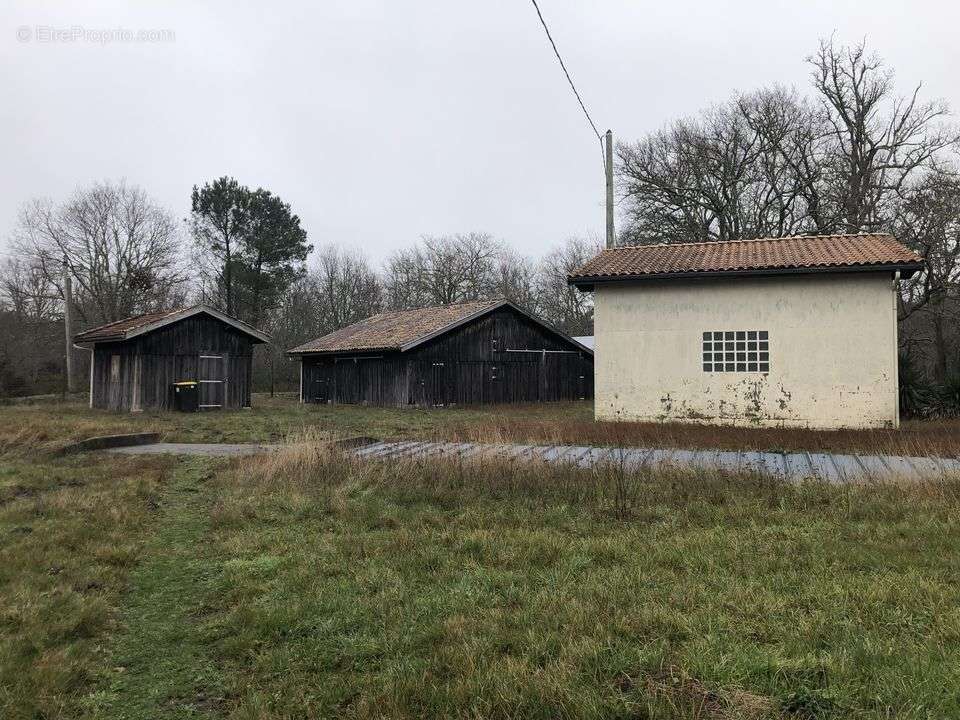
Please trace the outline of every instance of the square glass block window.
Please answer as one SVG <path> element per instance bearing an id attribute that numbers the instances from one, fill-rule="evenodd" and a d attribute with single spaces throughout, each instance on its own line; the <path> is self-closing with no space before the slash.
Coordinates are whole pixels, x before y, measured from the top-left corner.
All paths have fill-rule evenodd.
<path id="1" fill-rule="evenodd" d="M 767 330 L 744 330 L 740 331 L 702 331 L 702 364 L 704 372 L 769 372 L 770 367 L 769 356 L 769 335 Z"/>

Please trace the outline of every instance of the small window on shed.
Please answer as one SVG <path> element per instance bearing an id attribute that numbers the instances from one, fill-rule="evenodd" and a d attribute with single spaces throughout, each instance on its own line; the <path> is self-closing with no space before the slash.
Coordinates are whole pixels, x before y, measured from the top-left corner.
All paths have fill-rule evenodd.
<path id="1" fill-rule="evenodd" d="M 704 372 L 769 372 L 769 342 L 768 331 L 760 330 L 750 330 L 748 331 L 708 331 L 702 333 L 702 367 Z"/>
<path id="2" fill-rule="evenodd" d="M 120 375 L 120 355 L 116 354 L 111 355 L 110 376 L 112 382 L 116 382 L 119 381 Z"/>

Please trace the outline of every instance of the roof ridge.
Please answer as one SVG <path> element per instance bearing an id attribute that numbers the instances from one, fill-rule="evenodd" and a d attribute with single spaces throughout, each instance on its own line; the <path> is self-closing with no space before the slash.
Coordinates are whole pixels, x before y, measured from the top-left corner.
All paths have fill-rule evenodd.
<path id="1" fill-rule="evenodd" d="M 196 307 L 195 305 L 188 307 L 181 307 L 166 311 L 161 310 L 149 312 L 141 313 L 105 323 L 101 325 L 89 328 L 78 333 L 78 335 L 83 334 L 97 330 L 101 330 L 119 324 L 128 322 L 153 315 L 163 315 L 164 317 Z"/>
<path id="2" fill-rule="evenodd" d="M 269 337 L 250 323 L 231 316 L 205 303 L 199 303 L 192 305 L 138 314 L 86 329 L 75 334 L 73 339 L 80 342 L 97 341 L 108 339 L 127 340 L 142 332 L 151 331 L 172 322 L 177 322 L 197 314 L 204 313 L 233 326 L 241 332 L 252 335 L 262 342 L 269 342 Z"/>
<path id="3" fill-rule="evenodd" d="M 890 232 L 860 232 L 858 233 L 842 233 L 807 235 L 793 235 L 777 237 L 769 237 L 749 239 L 723 240 L 712 240 L 708 241 L 676 243 L 666 242 L 616 246 L 609 248 L 604 248 L 604 251 L 611 250 L 631 250 L 639 248 L 666 247 L 680 247 L 735 244 L 777 242 L 802 239 L 806 240 L 819 239 L 830 239 L 868 237 L 885 237 L 894 238 Z"/>
<path id="4" fill-rule="evenodd" d="M 403 313 L 459 307 L 469 305 L 476 305 L 493 304 L 507 301 L 505 297 L 498 297 L 493 299 L 481 300 L 471 300 L 452 303 L 388 310 L 383 310 L 365 319 L 368 320 L 383 315 L 398 314 Z"/>
<path id="5" fill-rule="evenodd" d="M 393 349 L 402 351 L 412 343 L 420 342 L 453 328 L 470 319 L 498 309 L 510 302 L 505 298 L 497 297 L 422 307 L 380 312 L 292 348 L 289 352 L 334 352 L 350 350 L 378 350 Z M 328 350 L 320 348 L 327 340 Z M 333 347 L 331 343 L 339 343 L 339 347 Z"/>

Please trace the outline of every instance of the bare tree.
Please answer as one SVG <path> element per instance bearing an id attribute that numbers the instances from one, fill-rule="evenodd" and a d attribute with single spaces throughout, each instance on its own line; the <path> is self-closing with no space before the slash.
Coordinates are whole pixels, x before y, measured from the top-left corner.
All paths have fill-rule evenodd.
<path id="1" fill-rule="evenodd" d="M 573 237 L 547 254 L 541 261 L 538 268 L 537 291 L 539 312 L 546 321 L 570 335 L 589 335 L 593 333 L 593 303 L 591 294 L 581 292 L 567 283 L 568 275 L 594 257 L 604 246 L 598 237 Z"/>
<path id="2" fill-rule="evenodd" d="M 63 359 L 62 326 L 59 321 L 62 306 L 49 284 L 38 269 L 19 259 L 9 259 L 0 270 L 0 396 L 35 393 L 53 390 L 61 384 Z"/>
<path id="3" fill-rule="evenodd" d="M 894 224 L 897 236 L 924 257 L 924 270 L 903 283 L 899 317 L 905 324 L 904 341 L 921 346 L 931 362 L 934 378 L 943 382 L 951 368 L 951 356 L 956 356 L 957 328 L 960 318 L 960 179 L 943 175 L 931 175 L 924 182 L 910 190 L 901 204 Z"/>
<path id="4" fill-rule="evenodd" d="M 528 257 L 522 255 L 511 249 L 506 249 L 498 256 L 494 270 L 495 287 L 492 291 L 493 295 L 507 299 L 529 311 L 535 313 L 539 312 L 539 299 L 537 289 L 537 268 L 534 262 Z"/>
<path id="5" fill-rule="evenodd" d="M 56 291 L 40 267 L 20 259 L 11 258 L 6 262 L 0 275 L 0 302 L 23 322 L 55 320 L 60 313 Z"/>
<path id="6" fill-rule="evenodd" d="M 22 256 L 29 258 L 30 266 L 62 300 L 62 261 L 66 259 L 75 287 L 75 312 L 88 324 L 109 322 L 134 314 L 171 306 L 182 302 L 185 278 L 180 257 L 180 244 L 177 224 L 168 212 L 153 202 L 141 188 L 121 183 L 104 182 L 79 190 L 65 204 L 57 205 L 48 200 L 35 200 L 22 207 L 14 245 Z"/>
<path id="7" fill-rule="evenodd" d="M 777 87 L 737 97 L 736 110 L 757 136 L 759 144 L 755 165 L 750 173 L 746 204 L 749 219 L 743 225 L 751 230 L 746 236 L 783 236 L 821 229 L 820 188 L 822 181 L 819 161 L 823 134 L 814 107 L 793 90 Z"/>
<path id="8" fill-rule="evenodd" d="M 812 161 L 814 131 L 811 109 L 795 94 L 780 87 L 738 97 L 726 105 L 710 109 L 698 118 L 675 121 L 669 128 L 633 144 L 619 144 L 617 154 L 627 222 L 622 238 L 628 242 L 680 242 L 724 240 L 797 232 L 809 224 L 802 170 Z"/>
<path id="9" fill-rule="evenodd" d="M 894 207 L 911 180 L 934 163 L 941 152 L 957 143 L 959 135 L 946 129 L 940 121 L 949 113 L 944 101 L 919 102 L 919 84 L 908 98 L 894 96 L 893 73 L 878 56 L 867 54 L 864 42 L 850 47 L 837 46 L 832 39 L 821 42 L 818 52 L 807 59 L 812 67 L 811 77 L 820 107 L 827 145 L 823 153 L 825 188 L 836 215 L 834 222 L 826 224 L 845 232 L 874 231 L 887 227 L 895 212 Z"/>
<path id="10" fill-rule="evenodd" d="M 384 266 L 383 275 L 385 302 L 386 306 L 391 309 L 403 309 L 427 306 L 430 302 L 424 289 L 423 274 L 423 266 L 424 262 L 420 251 L 416 248 L 398 250 L 389 257 Z"/>
<path id="11" fill-rule="evenodd" d="M 388 261 L 385 270 L 386 293 L 390 307 L 401 308 L 457 303 L 496 295 L 498 261 L 504 253 L 504 245 L 488 234 L 472 232 L 438 237 L 426 236 L 415 246 L 394 253 Z"/>
<path id="12" fill-rule="evenodd" d="M 308 276 L 308 283 L 312 288 L 318 304 L 320 329 L 330 332 L 368 317 L 381 309 L 383 292 L 379 277 L 361 253 L 348 251 L 336 246 L 326 246 L 318 252 Z"/>
<path id="13" fill-rule="evenodd" d="M 636 143 L 619 145 L 617 151 L 625 220 L 622 236 L 625 242 L 677 242 L 725 240 L 804 233 L 856 232 L 889 229 L 903 195 L 944 160 L 945 151 L 956 146 L 959 136 L 941 123 L 947 111 L 944 102 L 919 102 L 918 87 L 908 99 L 895 97 L 891 74 L 876 57 L 868 57 L 862 44 L 847 49 L 830 42 L 822 42 L 818 53 L 810 58 L 814 96 L 811 101 L 780 87 L 740 96 L 695 118 L 680 120 Z"/>
<path id="14" fill-rule="evenodd" d="M 380 311 L 382 306 L 383 290 L 379 276 L 361 253 L 331 245 L 320 248 L 305 275 L 288 286 L 280 297 L 280 303 L 268 314 L 267 325 L 273 340 L 270 353 L 260 353 L 255 371 L 260 386 L 265 375 L 271 371 L 279 385 L 288 387 L 295 381 L 295 368 L 282 360 L 285 350 L 359 321 Z"/>

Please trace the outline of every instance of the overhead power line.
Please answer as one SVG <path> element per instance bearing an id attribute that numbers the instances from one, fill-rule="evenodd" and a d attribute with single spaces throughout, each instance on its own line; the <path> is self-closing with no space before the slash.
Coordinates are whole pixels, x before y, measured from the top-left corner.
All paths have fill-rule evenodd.
<path id="1" fill-rule="evenodd" d="M 590 115 L 569 73 L 554 41 L 546 22 L 536 0 L 531 0 L 550 43 L 569 84 L 581 107 L 592 129 L 598 140 L 602 141 L 602 137 Z"/>

